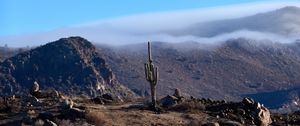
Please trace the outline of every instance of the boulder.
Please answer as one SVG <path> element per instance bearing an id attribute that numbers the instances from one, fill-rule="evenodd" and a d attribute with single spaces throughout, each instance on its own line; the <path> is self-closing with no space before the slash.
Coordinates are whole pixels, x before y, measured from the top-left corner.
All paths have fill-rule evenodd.
<path id="1" fill-rule="evenodd" d="M 260 125 L 261 126 L 267 126 L 271 124 L 272 122 L 270 111 L 265 107 L 264 106 L 260 106 L 256 111 L 256 119 L 255 117 L 256 124 Z"/>
<path id="2" fill-rule="evenodd" d="M 253 120 L 252 121 L 257 125 L 263 126 L 267 126 L 271 124 L 272 122 L 270 111 L 265 107 L 258 102 L 257 102 L 250 98 L 244 98 L 242 102 L 245 108 L 246 109 L 250 111 L 250 113 L 249 113 L 252 118 L 253 116 Z"/>
<path id="3" fill-rule="evenodd" d="M 181 95 L 181 91 L 177 88 L 176 88 L 173 95 L 175 97 L 178 99 L 178 102 L 182 101 L 184 97 Z"/>
<path id="4" fill-rule="evenodd" d="M 161 99 L 160 102 L 161 106 L 164 107 L 168 108 L 173 106 L 177 104 L 178 98 L 174 96 L 167 95 L 167 96 Z"/>

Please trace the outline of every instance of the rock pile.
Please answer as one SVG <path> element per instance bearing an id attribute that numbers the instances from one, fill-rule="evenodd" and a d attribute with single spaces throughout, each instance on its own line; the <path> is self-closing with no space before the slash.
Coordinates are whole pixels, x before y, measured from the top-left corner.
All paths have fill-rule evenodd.
<path id="1" fill-rule="evenodd" d="M 159 102 L 162 107 L 167 108 L 173 107 L 175 105 L 185 100 L 184 99 L 184 98 L 181 94 L 180 90 L 177 88 L 176 88 L 173 95 L 168 95 L 160 100 Z"/>
<path id="2" fill-rule="evenodd" d="M 122 98 L 118 97 L 120 96 L 115 96 L 115 95 L 108 93 L 106 93 L 100 96 L 94 97 L 96 98 L 91 99 L 94 103 L 99 104 L 103 104 L 101 105 L 106 104 L 119 103 L 123 102 Z"/>
<path id="3" fill-rule="evenodd" d="M 206 108 L 207 110 L 213 112 L 211 113 L 217 117 L 220 117 L 232 120 L 232 121 L 236 121 L 242 124 L 249 124 L 263 126 L 267 126 L 271 124 L 272 123 L 271 114 L 269 110 L 261 104 L 258 102 L 257 102 L 250 98 L 244 98 L 242 102 L 234 103 L 225 103 L 216 105 L 206 106 Z"/>

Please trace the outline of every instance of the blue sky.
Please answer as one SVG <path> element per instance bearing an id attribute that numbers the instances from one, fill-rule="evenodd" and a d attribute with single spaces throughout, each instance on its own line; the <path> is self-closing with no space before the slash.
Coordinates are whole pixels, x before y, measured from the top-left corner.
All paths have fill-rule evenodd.
<path id="1" fill-rule="evenodd" d="M 157 1 L 151 0 L 88 0 L 90 1 L 82 0 L 11 0 L 0 0 L 0 36 L 16 35 L 47 31 L 59 28 L 64 27 L 72 26 L 77 24 L 81 24 L 98 20 L 123 16 L 133 15 L 147 13 L 170 11 L 185 10 L 200 8 L 214 7 L 219 6 L 239 4 L 249 3 L 253 2 L 270 1 L 272 0 L 155 0 Z"/>

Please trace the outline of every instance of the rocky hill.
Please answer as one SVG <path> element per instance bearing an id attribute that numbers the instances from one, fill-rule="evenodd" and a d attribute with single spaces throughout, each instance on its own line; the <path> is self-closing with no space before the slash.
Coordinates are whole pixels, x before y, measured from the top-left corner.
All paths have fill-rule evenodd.
<path id="1" fill-rule="evenodd" d="M 8 94 L 19 94 L 28 91 L 34 82 L 39 83 L 42 89 L 54 89 L 65 93 L 74 95 L 82 94 L 90 96 L 94 96 L 105 93 L 110 93 L 125 97 L 133 94 L 131 91 L 119 83 L 114 74 L 108 66 L 105 59 L 103 59 L 101 55 L 91 43 L 84 39 L 79 37 L 71 37 L 69 38 L 63 38 L 31 50 L 26 52 L 24 52 L 7 59 L 0 64 L 0 89 L 1 95 Z"/>

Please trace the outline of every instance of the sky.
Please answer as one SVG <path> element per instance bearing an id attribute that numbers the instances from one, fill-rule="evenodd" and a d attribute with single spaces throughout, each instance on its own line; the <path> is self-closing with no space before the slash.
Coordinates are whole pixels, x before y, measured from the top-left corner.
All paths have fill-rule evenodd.
<path id="1" fill-rule="evenodd" d="M 12 47 L 37 46 L 56 40 L 63 37 L 74 36 L 81 36 L 95 43 L 100 43 L 116 45 L 144 42 L 149 40 L 154 41 L 176 42 L 193 41 L 211 43 L 217 41 L 223 41 L 230 38 L 247 37 L 265 39 L 273 39 L 285 41 L 291 41 L 290 38 L 297 39 L 290 36 L 284 36 L 262 31 L 253 31 L 241 28 L 231 32 L 225 32 L 217 36 L 209 37 L 190 35 L 175 36 L 169 31 L 183 30 L 196 24 L 218 20 L 234 19 L 254 15 L 260 13 L 266 13 L 287 6 L 296 6 L 300 7 L 300 0 L 204 0 L 134 0 L 91 0 L 87 1 L 81 0 L 50 0 L 46 1 L 36 0 L 0 0 L 0 47 L 6 44 Z M 298 15 L 291 18 L 287 17 L 282 17 L 285 24 L 278 24 L 283 26 L 283 30 L 292 30 L 300 28 L 298 21 Z M 223 30 L 221 29 L 213 29 L 216 30 Z"/>
<path id="2" fill-rule="evenodd" d="M 146 13 L 153 13 L 171 11 L 185 10 L 192 9 L 214 7 L 219 6 L 239 4 L 266 1 L 271 1 L 269 0 L 88 0 L 90 1 L 82 0 L 11 0 L 1 0 L 0 3 L 0 36 L 5 36 L 47 31 L 63 27 L 67 27 L 94 21 L 99 20 L 124 16 L 134 15 Z"/>

